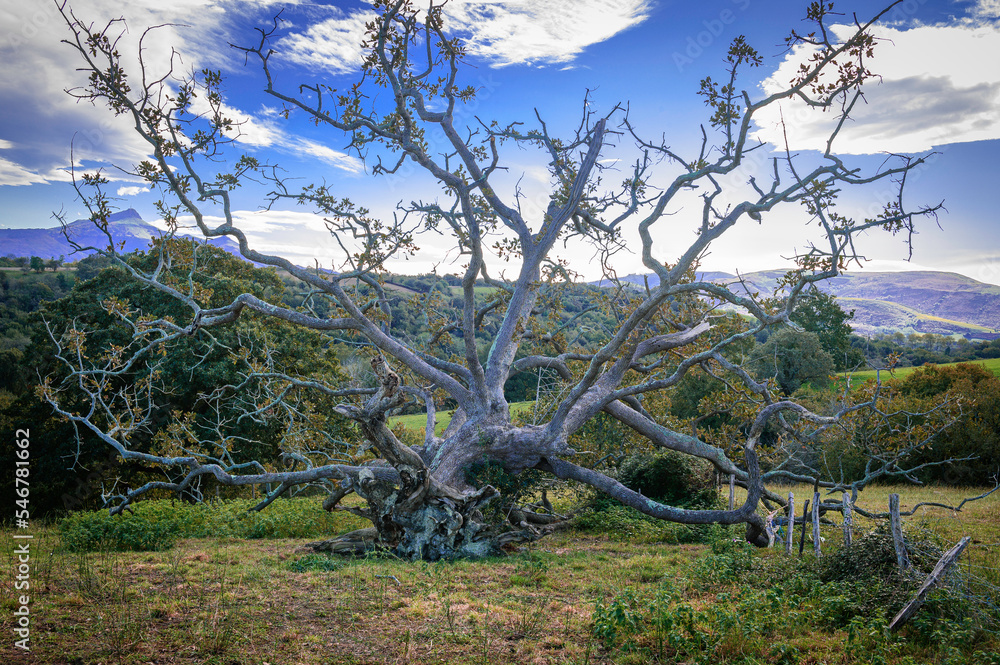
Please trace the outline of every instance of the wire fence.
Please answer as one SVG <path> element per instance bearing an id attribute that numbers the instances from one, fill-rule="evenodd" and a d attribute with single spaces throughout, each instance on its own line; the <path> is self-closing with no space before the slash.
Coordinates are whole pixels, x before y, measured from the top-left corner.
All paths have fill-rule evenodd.
<path id="1" fill-rule="evenodd" d="M 955 562 L 942 572 L 935 585 L 956 595 L 968 604 L 968 610 L 986 625 L 1000 630 L 1000 543 L 996 540 L 1000 523 L 1000 507 L 994 499 L 987 508 L 973 503 L 962 512 L 938 506 L 921 506 L 914 500 L 900 504 L 898 495 L 877 493 L 875 497 L 854 503 L 849 495 L 825 495 L 812 492 L 807 486 L 798 486 L 790 493 L 794 514 L 792 529 L 789 533 L 788 507 L 761 506 L 760 513 L 769 526 L 773 547 L 782 548 L 791 555 L 835 556 L 844 548 L 854 546 L 871 534 L 896 533 L 893 541 L 901 573 L 922 583 L 947 552 L 968 537 L 968 541 Z M 738 504 L 741 498 L 737 493 L 732 500 Z M 821 501 L 817 511 L 816 498 Z M 844 510 L 845 500 L 850 510 Z"/>

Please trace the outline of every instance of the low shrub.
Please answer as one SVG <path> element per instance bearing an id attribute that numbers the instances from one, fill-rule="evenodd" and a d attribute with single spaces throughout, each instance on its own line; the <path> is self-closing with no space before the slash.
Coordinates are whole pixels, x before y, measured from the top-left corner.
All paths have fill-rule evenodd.
<path id="1" fill-rule="evenodd" d="M 150 551 L 169 549 L 178 538 L 224 537 L 253 539 L 270 538 L 303 538 L 322 537 L 363 526 L 361 519 L 338 513 L 323 512 L 317 499 L 294 498 L 276 501 L 262 512 L 249 512 L 257 502 L 249 499 L 228 500 L 192 505 L 169 500 L 151 500 L 135 504 L 133 512 L 118 516 L 111 516 L 105 511 L 76 512 L 60 521 L 58 526 L 64 546 L 73 551 L 90 551 L 100 549 Z"/>
<path id="2" fill-rule="evenodd" d="M 673 451 L 637 454 L 624 461 L 617 474 L 618 480 L 625 486 L 654 500 L 677 507 L 693 509 L 707 509 L 720 507 L 720 499 L 714 486 L 711 467 L 702 460 L 688 458 Z M 641 542 L 694 543 L 711 542 L 719 528 L 709 525 L 691 525 L 671 523 L 648 516 L 604 494 L 598 494 L 591 499 L 589 507 L 575 519 L 574 526 L 581 531 L 596 533 L 606 533 L 617 539 L 637 539 Z"/>
<path id="3" fill-rule="evenodd" d="M 63 546 L 72 551 L 89 551 L 99 549 L 143 551 L 159 551 L 171 548 L 177 538 L 177 524 L 172 521 L 157 519 L 148 515 L 129 515 L 125 517 L 114 517 L 105 512 L 91 512 L 74 514 L 62 520 L 59 525 L 59 529 Z"/>
<path id="4" fill-rule="evenodd" d="M 644 514 L 615 502 L 596 506 L 590 506 L 574 518 L 573 527 L 582 532 L 608 535 L 615 540 L 633 540 L 637 542 L 657 542 L 675 544 L 702 543 L 711 541 L 713 532 L 718 530 L 717 525 L 690 525 L 667 522 Z"/>
<path id="5" fill-rule="evenodd" d="M 636 455 L 626 459 L 619 470 L 618 479 L 625 486 L 657 501 L 681 508 L 705 509 L 718 507 L 720 499 L 714 485 L 712 466 L 706 461 L 668 450 Z"/>

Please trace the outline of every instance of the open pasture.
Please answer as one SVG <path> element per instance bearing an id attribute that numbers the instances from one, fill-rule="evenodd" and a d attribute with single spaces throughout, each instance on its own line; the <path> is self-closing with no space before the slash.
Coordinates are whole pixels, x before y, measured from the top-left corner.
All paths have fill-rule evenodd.
<path id="1" fill-rule="evenodd" d="M 989 359 L 966 361 L 969 364 L 976 364 L 981 365 L 990 371 L 996 376 L 1000 377 L 1000 358 L 991 358 Z M 902 367 L 889 372 L 884 370 L 880 372 L 883 380 L 890 378 L 903 378 L 911 374 L 919 368 L 917 367 Z M 852 384 L 856 385 L 865 380 L 870 379 L 875 379 L 876 375 L 876 370 L 864 370 L 850 373 Z M 940 365 L 946 367 L 953 364 Z M 840 375 L 842 381 L 844 375 Z"/>

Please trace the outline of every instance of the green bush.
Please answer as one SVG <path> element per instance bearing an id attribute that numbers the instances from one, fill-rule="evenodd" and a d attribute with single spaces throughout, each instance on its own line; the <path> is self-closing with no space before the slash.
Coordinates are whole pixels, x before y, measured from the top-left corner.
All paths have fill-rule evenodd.
<path id="1" fill-rule="evenodd" d="M 880 528 L 857 537 L 851 546 L 838 549 L 833 554 L 822 559 L 820 577 L 823 582 L 869 582 L 878 581 L 897 584 L 901 582 L 902 577 L 899 571 L 892 536 L 887 528 Z"/>
<path id="2" fill-rule="evenodd" d="M 699 509 L 714 508 L 718 506 L 719 498 L 714 486 L 712 467 L 708 462 L 672 451 L 659 451 L 630 457 L 621 466 L 618 476 L 619 481 L 627 487 L 657 501 L 681 508 Z"/>
<path id="3" fill-rule="evenodd" d="M 623 485 L 652 499 L 673 506 L 692 509 L 707 509 L 720 507 L 720 501 L 714 485 L 711 466 L 701 460 L 690 458 L 672 451 L 661 451 L 632 456 L 623 463 L 618 472 L 618 479 Z M 670 523 L 644 514 L 604 494 L 599 494 L 590 501 L 590 507 L 575 519 L 574 526 L 581 531 L 596 533 L 606 533 L 617 539 L 636 539 L 647 542 L 688 543 L 710 542 L 718 529 L 710 525 L 691 525 Z"/>
<path id="4" fill-rule="evenodd" d="M 632 540 L 638 542 L 658 542 L 676 544 L 711 542 L 713 533 L 719 529 L 716 525 L 691 525 L 668 522 L 646 515 L 632 508 L 616 503 L 611 503 L 597 507 L 593 506 L 586 509 L 573 519 L 573 527 L 581 532 L 606 534 L 617 540 Z"/>
<path id="5" fill-rule="evenodd" d="M 322 537 L 362 526 L 360 519 L 323 511 L 317 499 L 278 499 L 262 512 L 249 512 L 256 500 L 229 500 L 192 505 L 169 500 L 151 500 L 135 504 L 133 513 L 112 517 L 105 511 L 77 512 L 58 522 L 63 545 L 74 552 L 101 549 L 146 551 L 169 549 L 178 538 L 224 537 L 254 539 L 271 538 L 301 538 Z"/>
<path id="6" fill-rule="evenodd" d="M 591 507 L 586 509 L 574 519 L 573 525 L 577 530 L 590 533 L 606 533 L 612 535 L 617 539 L 629 539 L 648 540 L 654 538 L 656 531 L 656 524 L 638 511 L 619 505 L 610 505 L 599 509 Z"/>
<path id="7" fill-rule="evenodd" d="M 171 548 L 177 538 L 177 523 L 156 519 L 146 515 L 131 515 L 124 517 L 114 517 L 104 512 L 75 513 L 60 522 L 59 528 L 63 546 L 72 551 L 88 551 L 98 549 L 144 551 L 159 551 Z"/>

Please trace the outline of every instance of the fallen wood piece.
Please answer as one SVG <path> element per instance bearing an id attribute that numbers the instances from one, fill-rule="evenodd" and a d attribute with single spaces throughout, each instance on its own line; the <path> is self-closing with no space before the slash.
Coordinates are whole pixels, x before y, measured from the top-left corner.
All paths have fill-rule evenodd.
<path id="1" fill-rule="evenodd" d="M 341 555 L 363 555 L 374 548 L 378 540 L 377 530 L 373 527 L 356 530 L 328 540 L 308 543 L 303 546 L 316 552 L 329 552 Z"/>
<path id="2" fill-rule="evenodd" d="M 895 632 L 907 622 L 916 612 L 924 602 L 929 591 L 937 584 L 959 557 L 969 543 L 972 538 L 965 536 L 955 546 L 943 555 L 914 597 L 895 617 L 888 627 L 890 631 Z"/>

